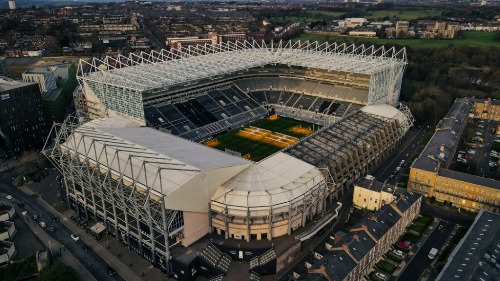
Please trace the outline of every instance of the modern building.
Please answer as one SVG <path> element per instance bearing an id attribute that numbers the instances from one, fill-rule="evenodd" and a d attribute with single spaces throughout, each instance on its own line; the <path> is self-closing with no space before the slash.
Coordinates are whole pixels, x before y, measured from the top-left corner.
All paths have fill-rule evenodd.
<path id="1" fill-rule="evenodd" d="M 22 78 L 24 82 L 29 82 L 36 83 L 39 85 L 40 91 L 42 94 L 50 92 L 55 89 L 57 88 L 56 81 L 53 72 L 48 69 L 43 68 L 45 69 L 37 69 L 25 71 L 22 75 Z"/>
<path id="2" fill-rule="evenodd" d="M 457 280 L 469 281 L 470 280 L 497 280 L 500 273 L 498 262 L 498 258 L 500 250 L 500 215 L 492 212 L 481 210 L 466 234 L 459 243 L 450 255 L 445 266 L 444 266 L 436 280 L 438 281 Z"/>
<path id="3" fill-rule="evenodd" d="M 276 272 L 293 258 L 274 255 L 270 245 L 280 237 L 299 243 L 308 238 L 292 238 L 296 231 L 310 223 L 317 226 L 305 231 L 312 237 L 330 221 L 336 218 L 336 202 L 339 196 L 383 161 L 397 145 L 414 121 L 407 108 L 396 103 L 406 59 L 403 50 L 331 44 L 297 44 L 290 42 L 271 43 L 268 47 L 254 41 L 197 46 L 175 52 L 151 52 L 148 59 L 132 63 L 138 56 L 94 59 L 89 68 L 83 60 L 81 69 L 89 69 L 80 76 L 81 90 L 76 96 L 79 118 L 53 127 L 57 131 L 56 144 L 43 152 L 64 174 L 64 192 L 68 203 L 79 215 L 102 223 L 110 233 L 134 250 L 178 279 L 191 280 L 204 271 L 208 277 L 226 273 L 232 259 L 251 259 L 252 251 L 234 251 L 222 253 L 213 244 L 199 245 L 207 235 L 246 246 L 250 243 L 269 243 L 269 256 L 262 252 L 258 265 L 274 259 Z M 290 146 L 259 161 L 252 161 L 230 152 L 221 152 L 200 143 L 212 136 L 244 126 L 253 120 L 265 119 L 271 113 L 323 125 L 322 129 Z M 195 247 L 200 254 L 185 258 L 185 249 L 172 254 L 171 247 L 174 243 L 181 247 Z M 324 51 L 309 52 L 313 46 Z M 316 216 L 323 216 L 319 222 L 312 222 Z"/>
<path id="4" fill-rule="evenodd" d="M 396 187 L 385 183 L 377 182 L 374 177 L 368 176 L 354 184 L 353 203 L 355 207 L 366 209 L 371 211 L 375 211 L 379 209 L 384 205 L 392 202 L 395 198 Z"/>
<path id="5" fill-rule="evenodd" d="M 48 129 L 44 118 L 42 106 L 42 100 L 38 84 L 16 81 L 0 76 L 0 147 L 4 149 L 7 155 L 15 155 L 27 150 L 38 150 L 42 148 L 47 137 Z"/>
<path id="6" fill-rule="evenodd" d="M 0 265 L 2 265 L 6 264 L 11 260 L 13 259 L 17 252 L 14 243 L 7 241 L 0 241 Z"/>
<path id="7" fill-rule="evenodd" d="M 369 213 L 348 232 L 339 231 L 325 243 L 325 247 L 313 250 L 314 257 L 315 259 L 305 264 L 306 270 L 300 270 L 300 266 L 293 270 L 293 275 L 296 280 L 332 280 L 345 281 L 364 280 L 364 276 L 368 274 L 372 268 L 400 237 L 405 231 L 407 226 L 419 215 L 422 196 L 416 193 L 408 192 L 403 194 L 389 204 L 383 206 L 373 213 Z"/>
<path id="8" fill-rule="evenodd" d="M 10 73 L 8 69 L 7 62 L 7 58 L 5 57 L 0 57 L 0 76 L 6 77 L 10 77 Z"/>
<path id="9" fill-rule="evenodd" d="M 453 206 L 471 211 L 478 211 L 482 209 L 498 212 L 500 211 L 500 181 L 460 172 L 449 169 L 451 162 L 457 151 L 460 139 L 465 128 L 471 111 L 473 108 L 473 101 L 465 98 L 463 99 L 457 99 L 446 116 L 438 123 L 435 133 L 420 155 L 413 163 L 410 169 L 408 187 L 413 191 L 422 193 L 429 197 L 433 197 L 440 202 L 450 202 Z"/>
<path id="10" fill-rule="evenodd" d="M 62 122 L 65 116 L 67 104 L 71 101 L 73 91 L 77 85 L 76 74 L 76 68 L 74 64 L 70 62 L 65 62 L 61 63 L 36 67 L 23 73 L 22 75 L 23 81 L 38 83 L 42 92 L 43 106 L 44 113 L 47 121 L 56 122 Z"/>
<path id="11" fill-rule="evenodd" d="M 14 206 L 10 205 L 2 204 L 0 204 L 0 222 L 11 220 L 14 216 L 16 212 Z"/>
<path id="12" fill-rule="evenodd" d="M 5 221 L 0 221 L 0 241 L 4 241 L 9 240 L 15 235 L 17 231 L 16 230 L 15 225 L 13 222 Z"/>

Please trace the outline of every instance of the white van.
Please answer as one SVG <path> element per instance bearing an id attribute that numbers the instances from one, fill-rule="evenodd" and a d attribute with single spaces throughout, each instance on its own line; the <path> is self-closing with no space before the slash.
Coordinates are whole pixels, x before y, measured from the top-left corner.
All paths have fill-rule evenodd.
<path id="1" fill-rule="evenodd" d="M 429 253 L 428 256 L 428 258 L 432 260 L 433 259 L 434 259 L 436 255 L 438 252 L 439 251 L 435 248 L 432 248 Z"/>

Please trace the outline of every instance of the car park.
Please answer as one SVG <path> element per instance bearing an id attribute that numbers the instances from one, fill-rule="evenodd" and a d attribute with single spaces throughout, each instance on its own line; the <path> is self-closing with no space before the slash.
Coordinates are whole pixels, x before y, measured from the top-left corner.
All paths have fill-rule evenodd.
<path id="1" fill-rule="evenodd" d="M 80 239 L 79 236 L 73 233 L 72 232 L 71 237 L 74 241 L 78 241 Z"/>

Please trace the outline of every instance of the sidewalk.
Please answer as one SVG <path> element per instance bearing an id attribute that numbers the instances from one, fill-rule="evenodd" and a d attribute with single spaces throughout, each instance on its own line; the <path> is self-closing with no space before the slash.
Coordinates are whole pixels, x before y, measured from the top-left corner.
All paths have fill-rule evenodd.
<path id="1" fill-rule="evenodd" d="M 143 280 L 126 265 L 122 262 L 97 241 L 76 225 L 68 218 L 62 214 L 53 207 L 48 203 L 42 199 L 38 197 L 36 200 L 40 203 L 40 205 L 49 211 L 70 229 L 72 232 L 76 234 L 103 259 L 123 278 L 128 281 L 141 281 Z M 37 194 L 31 190 L 27 187 L 23 185 L 19 187 L 20 190 L 29 195 Z M 94 280 L 91 274 L 92 279 L 82 278 L 82 280 Z"/>
<path id="2" fill-rule="evenodd" d="M 36 222 L 32 221 L 28 222 L 28 223 L 22 219 L 21 219 L 31 230 L 46 247 L 46 248 L 54 253 L 63 247 L 60 243 L 52 238 L 40 227 L 35 226 Z M 70 251 L 63 251 L 61 256 L 56 258 L 73 268 L 78 272 L 81 280 L 96 280 L 90 272 L 74 257 Z M 19 210 L 16 211 L 19 212 Z"/>

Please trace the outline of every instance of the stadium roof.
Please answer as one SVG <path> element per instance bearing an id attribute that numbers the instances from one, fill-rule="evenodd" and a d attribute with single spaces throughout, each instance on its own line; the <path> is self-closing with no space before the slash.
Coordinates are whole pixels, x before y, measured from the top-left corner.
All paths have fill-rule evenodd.
<path id="1" fill-rule="evenodd" d="M 206 212 L 208 208 L 206 202 L 222 184 L 251 164 L 251 162 L 241 158 L 229 155 L 211 148 L 147 127 L 137 127 L 136 123 L 129 121 L 124 117 L 114 116 L 89 122 L 77 128 L 66 140 L 61 146 L 62 150 L 73 155 L 77 155 L 81 161 L 88 162 L 90 166 L 99 165 L 102 173 L 109 170 L 114 178 L 123 178 L 124 184 L 136 188 L 140 192 L 152 192 L 151 196 L 153 200 L 162 196 L 166 196 L 165 200 L 167 209 L 202 212 Z"/>
<path id="2" fill-rule="evenodd" d="M 390 48 L 348 44 L 308 42 L 295 41 L 263 43 L 255 41 L 232 42 L 213 45 L 202 45 L 183 47 L 175 53 L 166 50 L 154 51 L 149 53 L 131 54 L 127 57 L 120 55 L 116 58 L 106 57 L 102 60 L 95 58 L 90 63 L 80 60 L 79 73 L 81 79 L 141 91 L 157 89 L 210 77 L 232 73 L 254 67 L 270 64 L 281 64 L 315 68 L 353 73 L 371 74 L 393 69 L 397 66 L 406 65 L 406 49 L 396 50 L 394 47 Z"/>
<path id="3" fill-rule="evenodd" d="M 212 198 L 212 201 L 235 207 L 240 207 L 246 210 L 249 208 L 262 208 L 266 209 L 270 206 L 278 207 L 281 205 L 287 206 L 299 198 L 303 198 L 306 193 L 315 192 L 315 186 L 319 184 L 325 184 L 325 179 L 319 170 L 315 167 L 305 162 L 281 152 L 279 152 L 249 167 L 225 183 L 221 187 Z"/>

